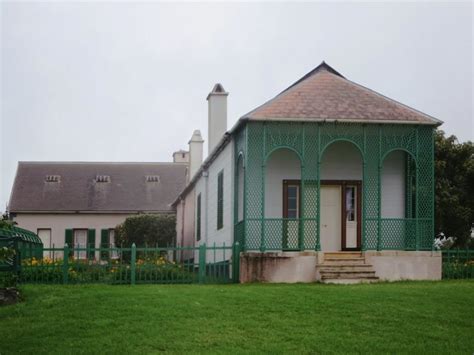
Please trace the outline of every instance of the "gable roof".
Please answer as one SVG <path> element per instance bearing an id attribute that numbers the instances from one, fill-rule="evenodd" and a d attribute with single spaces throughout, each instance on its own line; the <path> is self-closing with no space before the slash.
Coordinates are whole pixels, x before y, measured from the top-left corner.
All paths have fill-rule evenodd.
<path id="1" fill-rule="evenodd" d="M 179 193 L 186 185 L 187 164 L 173 163 L 104 163 L 82 162 L 19 162 L 10 200 L 9 211 L 14 213 L 19 212 L 92 212 L 96 213 L 113 212 L 169 212 L 173 210 L 171 204 Z M 150 176 L 159 178 L 149 179 Z"/>
<path id="2" fill-rule="evenodd" d="M 409 123 L 439 125 L 442 121 L 393 100 L 347 79 L 323 61 L 321 64 L 272 99 L 242 117 L 243 119 L 256 120 L 277 120 L 318 121 L 331 120 L 354 122 L 377 123 Z"/>

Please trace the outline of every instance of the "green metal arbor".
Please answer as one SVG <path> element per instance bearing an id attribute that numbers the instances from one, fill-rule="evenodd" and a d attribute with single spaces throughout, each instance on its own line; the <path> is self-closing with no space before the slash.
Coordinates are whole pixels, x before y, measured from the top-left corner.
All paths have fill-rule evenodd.
<path id="1" fill-rule="evenodd" d="M 434 235 L 434 128 L 430 125 L 398 124 L 371 124 L 328 122 L 304 122 L 248 121 L 235 133 L 235 207 L 235 240 L 241 242 L 244 250 L 282 250 L 281 229 L 290 223 L 297 224 L 297 228 L 292 228 L 297 235 L 298 250 L 320 250 L 320 164 L 326 148 L 336 141 L 349 141 L 360 150 L 363 165 L 362 192 L 362 233 L 361 250 L 432 250 Z M 265 218 L 265 169 L 267 160 L 271 153 L 280 148 L 290 149 L 299 156 L 301 164 L 301 210 L 299 219 Z M 405 218 L 384 218 L 381 214 L 381 178 L 384 160 L 392 151 L 400 150 L 406 152 L 406 199 Z"/>

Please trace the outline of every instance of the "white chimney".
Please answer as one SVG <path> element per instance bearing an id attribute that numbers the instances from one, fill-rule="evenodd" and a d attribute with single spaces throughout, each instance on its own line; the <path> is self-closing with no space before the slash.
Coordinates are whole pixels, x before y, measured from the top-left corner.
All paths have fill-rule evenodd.
<path id="1" fill-rule="evenodd" d="M 208 103 L 208 154 L 210 154 L 217 144 L 220 141 L 227 129 L 227 100 L 228 92 L 226 92 L 221 84 L 217 83 L 207 97 Z"/>
<path id="2" fill-rule="evenodd" d="M 189 179 L 192 179 L 195 174 L 201 165 L 203 161 L 203 145 L 204 141 L 199 130 L 195 130 L 191 138 L 188 143 L 189 145 Z"/>
<path id="3" fill-rule="evenodd" d="M 173 162 L 176 163 L 189 163 L 189 153 L 188 151 L 180 150 L 173 153 Z"/>

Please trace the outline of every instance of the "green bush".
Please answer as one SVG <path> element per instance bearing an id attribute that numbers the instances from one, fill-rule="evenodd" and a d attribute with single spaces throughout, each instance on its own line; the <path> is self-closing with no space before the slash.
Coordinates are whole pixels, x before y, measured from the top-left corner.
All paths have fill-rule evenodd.
<path id="1" fill-rule="evenodd" d="M 17 275 L 13 272 L 0 272 L 0 288 L 16 287 L 18 279 Z"/>
<path id="2" fill-rule="evenodd" d="M 165 247 L 174 244 L 176 232 L 176 219 L 174 215 L 164 215 L 145 214 L 141 215 L 129 217 L 121 224 L 116 227 L 116 245 L 126 247 L 130 247 L 134 242 L 137 247 L 143 247 L 147 245 L 154 247 Z"/>

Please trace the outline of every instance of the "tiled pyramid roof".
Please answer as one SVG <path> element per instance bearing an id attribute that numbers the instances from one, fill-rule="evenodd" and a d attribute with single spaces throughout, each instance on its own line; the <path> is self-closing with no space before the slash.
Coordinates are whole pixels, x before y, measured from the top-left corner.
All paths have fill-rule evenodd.
<path id="1" fill-rule="evenodd" d="M 281 120 L 312 121 L 331 120 L 354 122 L 387 123 L 414 123 L 438 125 L 442 122 L 428 115 L 418 111 L 353 82 L 347 79 L 324 62 L 272 99 L 242 117 L 251 120 Z"/>

